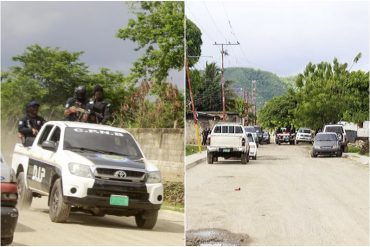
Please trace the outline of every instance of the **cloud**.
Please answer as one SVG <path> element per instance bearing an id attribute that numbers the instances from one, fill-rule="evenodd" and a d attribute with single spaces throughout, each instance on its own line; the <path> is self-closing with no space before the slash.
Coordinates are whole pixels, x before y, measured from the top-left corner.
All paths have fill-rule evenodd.
<path id="1" fill-rule="evenodd" d="M 25 8 L 17 8 L 17 5 L 14 5 L 9 2 L 2 2 L 2 11 L 3 19 L 6 23 L 6 25 L 3 25 L 5 29 L 4 34 L 13 38 L 26 38 L 33 35 L 35 36 L 45 32 L 53 28 L 53 26 L 59 23 L 63 20 L 65 16 L 62 12 L 46 10 L 46 11 L 32 11 L 31 5 L 26 5 Z M 33 13 L 37 12 L 37 16 Z"/>

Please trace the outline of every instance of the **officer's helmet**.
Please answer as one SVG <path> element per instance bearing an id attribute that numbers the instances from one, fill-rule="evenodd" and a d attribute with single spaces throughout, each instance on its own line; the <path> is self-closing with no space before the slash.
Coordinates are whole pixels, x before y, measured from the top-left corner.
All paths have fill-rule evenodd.
<path id="1" fill-rule="evenodd" d="M 86 90 L 85 86 L 78 86 L 75 90 L 75 97 L 80 100 L 84 100 L 86 97 Z"/>
<path id="2" fill-rule="evenodd" d="M 26 106 L 27 109 L 31 107 L 38 107 L 41 105 L 37 102 L 39 101 L 33 100 L 29 102 Z"/>

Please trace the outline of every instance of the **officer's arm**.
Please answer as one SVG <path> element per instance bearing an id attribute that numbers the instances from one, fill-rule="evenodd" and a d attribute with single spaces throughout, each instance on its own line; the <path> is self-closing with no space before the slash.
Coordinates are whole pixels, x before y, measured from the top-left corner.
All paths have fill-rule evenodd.
<path id="1" fill-rule="evenodd" d="M 28 136 L 33 134 L 32 129 L 27 126 L 27 120 L 24 118 L 22 119 L 18 122 L 18 132 L 25 136 Z"/>
<path id="2" fill-rule="evenodd" d="M 64 117 L 68 117 L 70 114 L 75 112 L 72 106 L 73 106 L 71 100 L 67 100 L 65 107 L 64 116 Z"/>
<path id="3" fill-rule="evenodd" d="M 104 124 L 111 119 L 112 114 L 110 109 L 111 105 L 109 104 L 107 104 L 104 110 L 104 116 L 102 122 Z"/>

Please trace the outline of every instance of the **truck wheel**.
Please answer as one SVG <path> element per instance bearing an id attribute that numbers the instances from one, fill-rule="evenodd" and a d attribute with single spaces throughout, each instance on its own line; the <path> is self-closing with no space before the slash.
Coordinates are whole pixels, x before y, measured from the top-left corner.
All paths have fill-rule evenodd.
<path id="1" fill-rule="evenodd" d="M 144 229 L 152 229 L 155 225 L 157 221 L 158 214 L 158 210 L 154 210 L 156 211 L 151 211 L 142 213 L 137 215 L 135 215 L 135 220 L 137 227 Z"/>
<path id="2" fill-rule="evenodd" d="M 71 206 L 64 203 L 63 198 L 62 185 L 61 180 L 59 177 L 54 183 L 51 192 L 52 193 L 48 196 L 50 197 L 49 208 L 49 216 L 52 222 L 54 222 L 59 223 L 64 222 L 68 219 L 71 207 Z"/>
<path id="3" fill-rule="evenodd" d="M 17 177 L 17 187 L 19 196 L 18 200 L 18 204 L 20 209 L 25 209 L 29 208 L 32 202 L 33 197 L 32 195 L 32 191 L 30 191 L 27 187 L 26 189 L 25 180 L 25 176 L 23 171 L 19 173 Z"/>
<path id="4" fill-rule="evenodd" d="M 13 241 L 13 236 L 11 237 L 5 238 L 1 238 L 1 245 L 3 246 L 10 245 Z"/>
<path id="5" fill-rule="evenodd" d="M 214 162 L 218 162 L 218 157 L 214 157 L 213 160 Z"/>
<path id="6" fill-rule="evenodd" d="M 314 152 L 311 152 L 311 157 L 316 158 L 317 156 L 318 155 Z"/>
<path id="7" fill-rule="evenodd" d="M 276 143 L 279 145 L 282 143 L 278 142 Z"/>
<path id="8" fill-rule="evenodd" d="M 209 164 L 213 164 L 214 159 L 213 158 L 213 154 L 211 153 L 207 153 L 207 163 Z"/>
<path id="9" fill-rule="evenodd" d="M 342 152 L 340 152 L 335 155 L 338 157 L 342 157 Z"/>
<path id="10" fill-rule="evenodd" d="M 254 160 L 257 160 L 257 154 L 254 158 Z"/>
<path id="11" fill-rule="evenodd" d="M 246 153 L 242 153 L 241 156 L 241 163 L 244 164 L 248 164 L 246 163 L 250 160 L 246 157 L 248 157 L 248 154 Z"/>

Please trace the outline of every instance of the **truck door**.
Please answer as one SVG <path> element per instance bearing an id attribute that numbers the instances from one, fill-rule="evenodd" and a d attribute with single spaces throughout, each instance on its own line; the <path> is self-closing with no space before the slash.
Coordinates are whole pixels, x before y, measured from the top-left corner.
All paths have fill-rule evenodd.
<path id="1" fill-rule="evenodd" d="M 53 171 L 55 170 L 53 164 L 52 159 L 52 155 L 57 151 L 51 151 L 44 148 L 42 146 L 43 143 L 52 139 L 54 140 L 60 137 L 60 127 L 52 125 L 48 125 L 44 130 L 35 146 L 33 146 L 33 154 L 30 159 L 27 174 L 27 180 L 30 187 L 36 190 L 41 192 L 48 193 L 49 191 L 49 179 Z"/>

